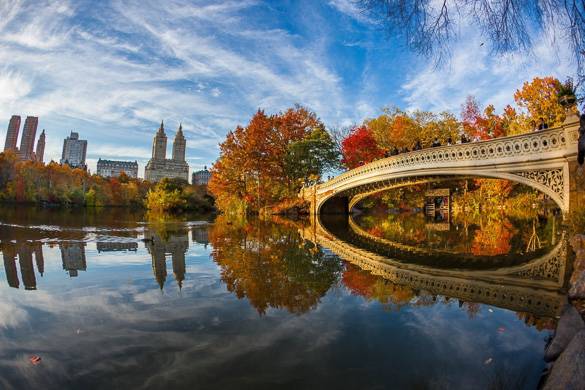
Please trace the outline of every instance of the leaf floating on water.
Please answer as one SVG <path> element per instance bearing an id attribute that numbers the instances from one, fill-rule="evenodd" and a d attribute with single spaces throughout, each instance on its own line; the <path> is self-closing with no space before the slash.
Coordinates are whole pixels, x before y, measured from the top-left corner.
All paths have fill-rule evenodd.
<path id="1" fill-rule="evenodd" d="M 492 358 L 488 358 L 484 363 L 484 365 L 488 365 L 492 363 L 493 359 Z"/>
<path id="2" fill-rule="evenodd" d="M 31 363 L 31 364 L 36 365 L 40 364 L 41 360 L 42 360 L 40 356 L 36 355 L 34 355 L 30 357 L 29 360 Z"/>

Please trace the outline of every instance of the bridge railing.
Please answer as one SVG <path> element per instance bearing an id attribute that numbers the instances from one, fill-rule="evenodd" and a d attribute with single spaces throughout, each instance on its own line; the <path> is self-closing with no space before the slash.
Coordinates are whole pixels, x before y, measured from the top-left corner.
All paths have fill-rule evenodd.
<path id="1" fill-rule="evenodd" d="M 574 146 L 578 139 L 578 128 L 573 124 L 555 128 L 519 135 L 496 138 L 488 140 L 447 146 L 433 147 L 380 159 L 343 173 L 328 181 L 317 186 L 317 190 L 325 190 L 339 185 L 355 177 L 384 168 L 404 169 L 410 166 L 430 166 L 443 162 L 492 160 L 512 157 L 525 156 L 529 159 L 538 159 L 542 153 L 553 152 L 563 153 L 568 150 L 568 146 Z"/>

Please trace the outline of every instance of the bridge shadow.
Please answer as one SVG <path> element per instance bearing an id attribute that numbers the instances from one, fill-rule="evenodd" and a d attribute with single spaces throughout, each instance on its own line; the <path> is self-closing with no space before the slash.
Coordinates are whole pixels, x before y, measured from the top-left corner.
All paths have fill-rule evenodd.
<path id="1" fill-rule="evenodd" d="M 344 260 L 391 282 L 433 295 L 440 295 L 468 302 L 481 303 L 530 314 L 541 317 L 556 317 L 566 301 L 566 290 L 572 255 L 564 236 L 552 247 L 525 255 L 491 256 L 474 256 L 445 251 L 430 250 L 402 244 L 372 236 L 358 226 L 349 215 L 313 217 L 310 225 L 300 230 L 304 238 L 329 250 Z"/>

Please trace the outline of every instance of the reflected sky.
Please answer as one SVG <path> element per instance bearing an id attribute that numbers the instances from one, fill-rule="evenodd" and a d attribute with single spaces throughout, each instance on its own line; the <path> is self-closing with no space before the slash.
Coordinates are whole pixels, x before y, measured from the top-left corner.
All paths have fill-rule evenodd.
<path id="1" fill-rule="evenodd" d="M 221 216 L 209 225 L 206 218 L 174 221 L 151 219 L 143 215 L 77 215 L 55 218 L 52 213 L 27 217 L 10 211 L 1 216 L 0 237 L 4 266 L 0 268 L 0 388 L 145 388 L 309 388 L 484 388 L 493 384 L 534 388 L 544 365 L 542 360 L 544 341 L 554 323 L 545 318 L 445 296 L 387 280 L 340 259 L 333 251 L 302 239 L 297 224 L 251 221 L 247 222 L 229 221 Z M 39 365 L 29 363 L 31 354 L 43 358 Z M 62 232 L 45 226 L 65 226 Z"/>

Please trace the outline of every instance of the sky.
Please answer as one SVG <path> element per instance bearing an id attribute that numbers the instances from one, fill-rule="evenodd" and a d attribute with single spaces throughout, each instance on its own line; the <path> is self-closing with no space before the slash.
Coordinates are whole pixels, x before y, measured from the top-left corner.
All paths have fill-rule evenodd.
<path id="1" fill-rule="evenodd" d="M 47 140 L 45 160 L 60 160 L 63 140 L 72 130 L 88 141 L 88 166 L 93 172 L 98 158 L 138 161 L 141 177 L 151 153 L 153 135 L 163 119 L 169 140 L 168 157 L 176 130 L 181 122 L 187 141 L 187 159 L 193 171 L 210 166 L 219 156 L 219 145 L 226 133 L 240 124 L 245 125 L 258 108 L 273 114 L 299 103 L 313 110 L 329 128 L 353 125 L 380 114 L 384 106 L 458 113 L 467 95 L 474 95 L 481 104 L 493 103 L 499 110 L 513 101 L 513 93 L 532 77 L 552 75 L 562 79 L 575 73 L 568 49 L 543 32 L 530 52 L 495 57 L 471 24 L 462 23 L 452 47 L 450 60 L 439 65 L 406 49 L 401 41 L 390 36 L 350 0 L 298 0 L 284 1 L 240 0 L 215 1 L 159 0 L 52 0 L 48 1 L 0 0 L 0 140 L 4 141 L 10 115 L 39 116 L 39 131 L 46 128 Z"/>

